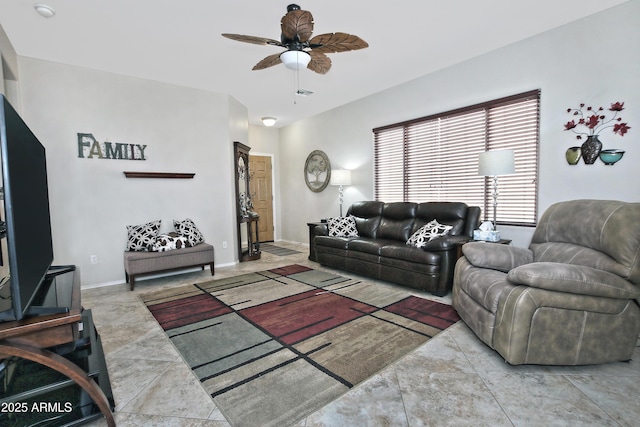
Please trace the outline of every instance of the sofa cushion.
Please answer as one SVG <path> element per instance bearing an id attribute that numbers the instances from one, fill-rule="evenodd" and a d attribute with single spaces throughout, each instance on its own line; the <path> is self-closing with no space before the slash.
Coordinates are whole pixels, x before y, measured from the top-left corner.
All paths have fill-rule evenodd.
<path id="1" fill-rule="evenodd" d="M 454 226 L 441 224 L 436 220 L 434 219 L 416 231 L 406 242 L 407 245 L 416 247 L 417 248 L 421 248 L 425 246 L 427 242 L 431 241 L 438 237 L 448 234 L 453 227 Z"/>
<path id="2" fill-rule="evenodd" d="M 157 220 L 142 225 L 126 226 L 128 236 L 126 250 L 131 251 L 148 251 L 149 247 L 152 246 L 160 228 L 161 220 Z"/>
<path id="3" fill-rule="evenodd" d="M 126 272 L 130 275 L 135 275 L 161 271 L 178 268 L 209 264 L 214 262 L 214 249 L 212 245 L 206 243 L 202 243 L 195 246 L 173 251 L 163 252 L 124 252 L 124 267 Z"/>
<path id="4" fill-rule="evenodd" d="M 520 266 L 508 272 L 508 280 L 515 284 L 519 284 L 571 294 L 588 295 L 600 297 L 623 299 L 632 299 L 640 297 L 640 290 L 630 282 L 614 274 L 594 268 L 554 262 L 538 262 Z"/>
<path id="5" fill-rule="evenodd" d="M 547 209 L 541 218 L 531 240 L 532 245 L 555 242 L 569 243 L 603 253 L 620 265 L 620 269 L 616 268 L 616 271 L 608 270 L 631 281 L 636 285 L 640 285 L 640 227 L 634 226 L 640 214 L 640 203 L 628 203 L 620 201 L 594 200 L 575 200 L 556 203 Z M 620 274 L 621 269 L 624 273 Z"/>
<path id="6" fill-rule="evenodd" d="M 618 275 L 622 277 L 627 277 L 629 269 L 604 253 L 590 248 L 570 243 L 548 242 L 546 243 L 533 243 L 529 246 L 534 255 L 535 262 L 559 262 L 590 267 L 610 272 Z"/>
<path id="7" fill-rule="evenodd" d="M 351 237 L 358 236 L 358 232 L 356 228 L 356 224 L 354 218 L 351 216 L 347 216 L 345 217 L 341 217 L 333 218 L 329 219 L 328 224 L 328 232 L 329 236 L 334 237 Z"/>
<path id="8" fill-rule="evenodd" d="M 465 224 L 467 220 L 467 216 L 469 207 L 465 203 L 457 202 L 425 202 L 418 204 L 416 212 L 416 219 L 414 225 L 413 232 L 435 219 L 441 224 L 449 225 L 453 226 L 449 234 L 453 235 L 465 234 Z M 470 227 L 475 229 L 475 223 Z"/>
<path id="9" fill-rule="evenodd" d="M 394 242 L 389 240 L 379 239 L 361 239 L 363 238 L 351 240 L 348 244 L 348 250 L 353 251 L 379 255 L 381 247 Z"/>
<path id="10" fill-rule="evenodd" d="M 409 238 L 413 226 L 417 204 L 406 202 L 396 202 L 392 203 L 386 203 L 383 208 L 380 224 L 376 238 L 399 240 L 405 242 Z"/>
<path id="11" fill-rule="evenodd" d="M 350 206 L 347 212 L 347 216 L 353 216 L 355 220 L 359 236 L 368 237 L 376 237 L 384 204 L 383 202 L 375 201 L 359 201 L 361 202 L 356 202 Z"/>
<path id="12" fill-rule="evenodd" d="M 422 250 L 414 247 L 401 244 L 389 244 L 384 246 L 380 250 L 380 255 L 384 257 L 409 261 L 418 263 L 439 265 L 441 257 L 438 253 L 428 252 Z"/>
<path id="13" fill-rule="evenodd" d="M 346 250 L 349 242 L 355 238 L 353 237 L 348 238 L 346 237 L 341 237 L 319 236 L 315 236 L 313 243 L 316 247 L 320 246 L 321 247 L 328 247 Z"/>

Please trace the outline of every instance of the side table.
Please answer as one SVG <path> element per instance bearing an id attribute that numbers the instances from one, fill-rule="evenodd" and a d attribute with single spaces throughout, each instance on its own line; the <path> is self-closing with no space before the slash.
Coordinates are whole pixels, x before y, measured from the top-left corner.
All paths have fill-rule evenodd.
<path id="1" fill-rule="evenodd" d="M 508 239 L 501 239 L 495 242 L 483 241 L 470 239 L 469 241 L 459 243 L 457 246 L 457 259 L 461 258 L 463 255 L 462 251 L 462 247 L 465 243 L 474 242 L 481 242 L 493 244 L 503 244 L 508 245 L 510 244 L 512 240 Z"/>
<path id="2" fill-rule="evenodd" d="M 313 242 L 314 236 L 314 228 L 318 225 L 325 224 L 322 222 L 308 222 L 307 225 L 309 228 L 309 255 L 308 259 L 312 261 L 316 261 L 315 251 Z"/>

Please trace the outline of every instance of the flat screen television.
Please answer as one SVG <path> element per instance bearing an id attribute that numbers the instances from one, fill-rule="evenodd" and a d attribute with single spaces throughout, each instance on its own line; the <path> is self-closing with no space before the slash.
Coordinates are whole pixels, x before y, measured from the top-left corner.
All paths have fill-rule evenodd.
<path id="1" fill-rule="evenodd" d="M 0 208 L 0 321 L 19 320 L 28 315 L 30 307 L 53 261 L 53 255 L 45 148 L 5 98 L 0 94 L 0 155 L 1 159 Z"/>

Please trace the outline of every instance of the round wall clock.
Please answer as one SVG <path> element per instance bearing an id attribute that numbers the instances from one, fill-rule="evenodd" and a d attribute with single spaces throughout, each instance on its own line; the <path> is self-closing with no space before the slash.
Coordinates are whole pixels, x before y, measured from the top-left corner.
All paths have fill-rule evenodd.
<path id="1" fill-rule="evenodd" d="M 310 190 L 314 192 L 322 192 L 330 182 L 331 168 L 329 159 L 323 151 L 317 150 L 313 150 L 308 156 L 305 163 L 304 168 L 305 183 Z"/>

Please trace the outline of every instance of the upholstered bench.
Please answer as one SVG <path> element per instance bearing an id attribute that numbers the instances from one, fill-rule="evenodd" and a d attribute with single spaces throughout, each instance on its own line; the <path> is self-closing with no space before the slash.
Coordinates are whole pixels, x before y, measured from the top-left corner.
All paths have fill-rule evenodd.
<path id="1" fill-rule="evenodd" d="M 135 278 L 140 275 L 149 274 L 194 267 L 202 267 L 203 271 L 206 265 L 210 265 L 211 275 L 214 275 L 214 249 L 212 245 L 205 243 L 201 243 L 191 247 L 161 252 L 133 251 L 124 251 L 124 265 L 126 281 L 130 283 L 130 289 L 133 290 L 135 285 Z"/>

